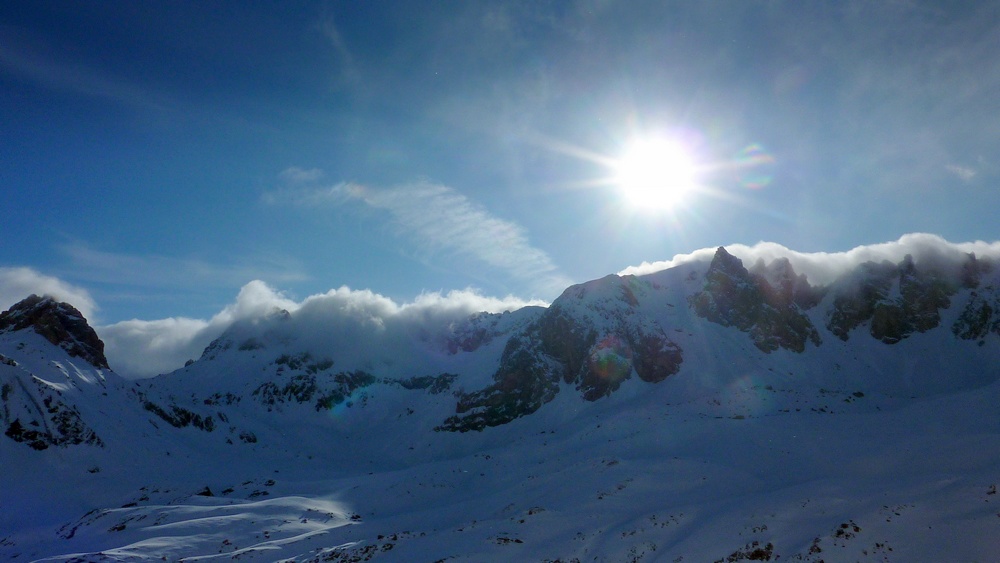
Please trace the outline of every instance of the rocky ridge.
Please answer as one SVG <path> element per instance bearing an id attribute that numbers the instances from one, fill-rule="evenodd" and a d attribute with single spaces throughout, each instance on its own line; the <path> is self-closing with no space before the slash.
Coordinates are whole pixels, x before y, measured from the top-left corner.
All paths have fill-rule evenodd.
<path id="1" fill-rule="evenodd" d="M 414 364 L 393 353 L 380 361 L 349 361 L 316 348 L 304 348 L 295 337 L 296 316 L 283 311 L 232 328 L 206 348 L 200 360 L 172 374 L 141 382 L 126 400 L 136 403 L 154 427 L 194 428 L 230 443 L 254 443 L 257 437 L 248 428 L 256 417 L 300 416 L 368 404 L 369 400 L 390 404 L 407 417 L 422 410 L 431 430 L 450 432 L 482 431 L 533 414 L 561 394 L 576 394 L 585 404 L 610 398 L 633 378 L 652 386 L 680 373 L 688 362 L 701 321 L 724 328 L 737 342 L 744 337 L 765 356 L 780 351 L 799 354 L 859 338 L 864 333 L 888 347 L 941 327 L 944 312 L 958 303 L 948 334 L 985 346 L 990 335 L 1000 336 L 1000 294 L 994 262 L 969 255 L 959 264 L 918 263 L 908 255 L 898 264 L 867 262 L 827 286 L 814 286 L 784 258 L 749 267 L 721 246 L 708 264 L 688 266 L 683 279 L 679 271 L 647 276 L 610 276 L 568 288 L 551 306 L 501 315 L 481 313 L 443 327 L 439 334 L 408 335 Z M 35 447 L 104 443 L 57 383 L 36 377 L 4 357 L 3 420 L 7 437 Z M 46 297 L 31 296 L 0 316 L 0 335 L 30 330 L 96 369 L 94 380 L 101 386 L 107 365 L 100 339 L 75 308 Z M 421 407 L 413 406 L 412 392 L 422 393 Z"/>
<path id="2" fill-rule="evenodd" d="M 822 341 L 819 334 L 804 312 L 818 303 L 823 290 L 812 288 L 804 276 L 797 276 L 787 260 L 776 261 L 768 267 L 759 262 L 751 273 L 740 260 L 719 247 L 705 276 L 704 289 L 690 298 L 689 302 L 697 314 L 709 321 L 725 326 L 732 326 L 747 333 L 761 351 L 770 352 L 782 347 L 801 353 L 808 342 L 819 347 Z"/>
<path id="3" fill-rule="evenodd" d="M 683 360 L 682 351 L 655 321 L 641 313 L 635 291 L 643 291 L 643 284 L 632 277 L 610 276 L 590 283 L 571 287 L 523 331 L 509 339 L 491 385 L 481 390 L 460 395 L 455 415 L 450 417 L 438 429 L 453 431 L 481 430 L 487 427 L 501 425 L 521 416 L 529 415 L 556 397 L 562 383 L 574 386 L 584 400 L 593 401 L 609 396 L 634 374 L 643 381 L 656 383 L 677 372 Z M 592 299 L 590 293 L 597 293 L 597 299 Z"/>

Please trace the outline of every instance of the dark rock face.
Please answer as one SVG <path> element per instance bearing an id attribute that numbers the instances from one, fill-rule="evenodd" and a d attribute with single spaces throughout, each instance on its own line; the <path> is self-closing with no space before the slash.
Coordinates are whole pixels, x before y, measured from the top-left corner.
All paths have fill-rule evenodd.
<path id="1" fill-rule="evenodd" d="M 458 374 L 446 373 L 435 376 L 415 376 L 410 378 L 399 380 L 392 380 L 389 382 L 394 383 L 407 390 L 423 390 L 432 395 L 440 394 L 449 391 L 454 381 L 458 378 Z"/>
<path id="2" fill-rule="evenodd" d="M 69 355 L 83 359 L 98 368 L 110 369 L 104 353 L 104 344 L 77 309 L 66 303 L 57 302 L 50 297 L 42 297 L 31 295 L 0 315 L 0 333 L 30 328 L 53 344 L 62 347 Z"/>
<path id="3" fill-rule="evenodd" d="M 956 320 L 952 328 L 953 333 L 960 338 L 967 340 L 979 340 L 983 345 L 983 339 L 990 333 L 1000 336 L 1000 294 L 995 286 L 980 287 L 982 276 L 991 272 L 995 264 L 989 260 L 978 260 L 974 254 L 970 254 L 963 266 L 960 280 L 963 287 L 971 290 L 969 300 Z"/>
<path id="4" fill-rule="evenodd" d="M 990 288 L 986 291 L 973 291 L 968 302 L 952 327 L 953 333 L 960 338 L 967 340 L 979 340 L 981 344 L 984 338 L 991 333 L 1000 336 L 1000 294 Z"/>
<path id="5" fill-rule="evenodd" d="M 780 309 L 793 304 L 804 310 L 808 310 L 818 304 L 825 294 L 825 290 L 811 286 L 804 274 L 796 274 L 789 260 L 784 257 L 780 257 L 767 265 L 761 258 L 749 271 L 752 277 L 757 280 L 766 302 Z"/>
<path id="6" fill-rule="evenodd" d="M 846 341 L 850 331 L 874 316 L 876 306 L 887 301 L 889 292 L 897 273 L 894 265 L 885 261 L 881 263 L 868 262 L 860 265 L 857 270 L 860 274 L 856 280 L 837 292 L 834 298 L 832 310 L 826 326 L 833 334 Z"/>
<path id="7" fill-rule="evenodd" d="M 894 344 L 916 332 L 925 332 L 940 325 L 940 310 L 950 306 L 950 298 L 958 289 L 956 282 L 945 273 L 928 267 L 918 268 L 909 254 L 899 264 L 867 262 L 861 265 L 851 281 L 839 284 L 827 326 L 836 335 L 846 342 L 850 331 L 868 321 L 871 336 L 887 344 Z"/>
<path id="8" fill-rule="evenodd" d="M 355 392 L 377 383 L 377 379 L 369 373 L 359 370 L 352 372 L 340 372 L 335 374 L 310 372 L 292 376 L 282 386 L 270 380 L 256 388 L 250 395 L 269 408 L 286 403 L 305 403 L 315 401 L 315 411 L 327 410 L 348 401 Z"/>
<path id="9" fill-rule="evenodd" d="M 960 284 L 963 288 L 970 289 L 974 289 L 979 286 L 983 276 L 992 272 L 996 265 L 994 261 L 988 257 L 984 259 L 978 259 L 974 253 L 969 253 L 961 267 L 960 278 Z"/>
<path id="10" fill-rule="evenodd" d="M 643 381 L 656 383 L 677 372 L 682 361 L 682 350 L 666 336 L 661 327 L 642 313 L 636 293 L 642 284 L 631 277 L 610 276 L 592 283 L 571 287 L 536 321 L 508 341 L 492 385 L 479 391 L 460 395 L 455 415 L 447 419 L 438 429 L 453 431 L 481 430 L 487 427 L 501 425 L 534 412 L 557 396 L 561 383 L 574 384 L 584 400 L 593 401 L 612 395 L 633 372 Z M 601 297 L 585 303 L 593 292 Z"/>
<path id="11" fill-rule="evenodd" d="M 453 355 L 462 352 L 472 352 L 489 343 L 497 334 L 496 326 L 500 315 L 487 313 L 479 313 L 470 317 L 466 322 L 452 328 L 452 333 L 447 336 L 444 343 L 444 347 L 448 353 Z"/>
<path id="12" fill-rule="evenodd" d="M 657 383 L 678 372 L 683 359 L 681 348 L 668 338 L 659 327 L 647 327 L 626 325 L 604 334 L 593 342 L 587 351 L 586 362 L 572 381 L 577 383 L 577 389 L 585 400 L 592 401 L 609 396 L 619 388 L 624 381 L 630 378 L 633 371 L 643 382 Z"/>
<path id="13" fill-rule="evenodd" d="M 782 348 L 802 353 L 808 341 L 818 346 L 822 343 L 819 334 L 803 310 L 817 304 L 823 293 L 810 286 L 803 276 L 796 276 L 787 260 L 777 261 L 769 268 L 759 263 L 753 274 L 744 267 L 742 261 L 728 253 L 723 247 L 719 246 L 706 274 L 704 289 L 691 297 L 690 303 L 695 313 L 709 321 L 725 326 L 732 326 L 749 333 L 755 345 L 766 353 Z M 774 284 L 768 281 L 768 276 L 776 280 Z"/>
<path id="14" fill-rule="evenodd" d="M 643 334 L 637 337 L 632 346 L 636 353 L 636 357 L 633 366 L 639 378 L 646 382 L 657 383 L 678 372 L 682 361 L 682 351 L 679 346 L 661 333 L 654 335 Z"/>
<path id="15" fill-rule="evenodd" d="M 494 384 L 482 390 L 460 394 L 455 415 L 448 417 L 436 430 L 465 432 L 471 430 L 480 431 L 488 427 L 501 425 L 536 411 L 544 404 L 554 399 L 559 390 L 558 377 L 550 364 L 550 360 L 541 354 L 531 339 L 519 335 L 509 340 L 502 357 L 499 368 L 493 376 Z"/>
<path id="16" fill-rule="evenodd" d="M 657 383 L 678 372 L 682 361 L 682 351 L 665 333 L 662 327 L 648 316 L 654 311 L 641 309 L 639 297 L 646 295 L 649 289 L 646 283 L 634 277 L 609 276 L 595 282 L 572 287 L 550 309 L 566 311 L 559 316 L 571 318 L 576 327 L 591 327 L 585 340 L 578 339 L 571 355 L 563 358 L 567 370 L 564 376 L 565 383 L 574 383 L 584 399 L 592 401 L 612 395 L 633 372 L 644 382 Z M 590 286 L 594 286 L 592 291 L 604 297 L 584 305 Z M 566 339 L 566 332 L 557 332 L 542 341 Z"/>
<path id="17" fill-rule="evenodd" d="M 203 416 L 197 413 L 179 406 L 172 404 L 167 409 L 149 400 L 143 400 L 143 407 L 148 411 L 154 414 L 175 428 L 184 428 L 190 425 L 207 432 L 212 432 L 215 428 L 215 422 L 211 416 Z"/>
<path id="18" fill-rule="evenodd" d="M 103 447 L 103 441 L 82 419 L 80 413 L 74 408 L 62 400 L 58 392 L 35 378 L 28 380 L 3 372 L 0 376 L 0 398 L 2 398 L 2 410 L 0 410 L 0 421 L 5 427 L 4 434 L 13 440 L 24 444 L 36 450 L 44 450 L 51 446 L 64 446 L 85 444 Z"/>

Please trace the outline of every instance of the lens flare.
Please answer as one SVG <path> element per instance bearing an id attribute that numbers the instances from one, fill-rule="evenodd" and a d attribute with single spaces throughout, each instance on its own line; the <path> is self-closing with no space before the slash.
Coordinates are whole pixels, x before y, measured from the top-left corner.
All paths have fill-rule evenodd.
<path id="1" fill-rule="evenodd" d="M 625 379 L 631 373 L 633 362 L 633 355 L 630 346 L 615 335 L 607 335 L 596 343 L 591 350 L 588 360 L 590 371 L 602 379 L 610 381 L 619 381 Z"/>
<path id="2" fill-rule="evenodd" d="M 772 171 L 775 159 L 762 145 L 754 143 L 738 152 L 734 159 L 738 179 L 741 185 L 750 189 L 760 189 L 765 187 L 773 181 Z"/>

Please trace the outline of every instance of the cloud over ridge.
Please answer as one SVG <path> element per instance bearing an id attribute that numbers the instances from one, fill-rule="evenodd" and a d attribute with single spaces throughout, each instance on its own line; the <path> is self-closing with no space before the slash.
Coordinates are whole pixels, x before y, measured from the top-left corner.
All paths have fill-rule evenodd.
<path id="1" fill-rule="evenodd" d="M 777 243 L 761 242 L 751 246 L 740 244 L 725 245 L 726 250 L 743 261 L 748 267 L 761 258 L 767 263 L 777 258 L 787 258 L 797 273 L 805 274 L 810 283 L 825 285 L 864 262 L 880 262 L 884 260 L 897 263 L 909 254 L 918 262 L 959 263 L 968 253 L 973 253 L 978 257 L 1000 258 L 1000 241 L 990 242 L 979 241 L 959 243 L 952 243 L 937 235 L 925 233 L 910 233 L 902 236 L 896 241 L 860 246 L 841 252 L 798 252 Z M 618 275 L 644 275 L 668 269 L 684 263 L 711 260 L 717 248 L 703 248 L 687 254 L 679 254 L 666 261 L 647 262 L 621 270 Z"/>
<path id="2" fill-rule="evenodd" d="M 293 335 L 307 340 L 314 339 L 336 340 L 338 336 L 360 349 L 381 346 L 383 338 L 404 339 L 411 335 L 436 331 L 477 312 L 499 312 L 515 310 L 530 305 L 546 305 L 539 301 L 526 301 L 510 296 L 503 298 L 488 297 L 470 289 L 445 293 L 424 293 L 411 302 L 401 304 L 370 290 L 353 290 L 345 286 L 295 302 L 258 279 L 245 285 L 232 303 L 208 320 L 178 317 L 147 321 L 134 319 L 96 328 L 106 347 L 106 353 L 113 368 L 128 377 L 149 377 L 181 368 L 188 359 L 196 359 L 211 342 L 236 323 L 245 322 L 254 323 L 279 311 L 288 311 L 295 319 L 298 327 Z"/>
<path id="3" fill-rule="evenodd" d="M 69 303 L 75 307 L 87 318 L 92 320 L 94 313 L 98 310 L 98 306 L 87 290 L 75 286 L 60 279 L 42 274 L 32 268 L 24 267 L 0 267 L 0 310 L 5 310 L 33 293 L 40 295 L 49 295 L 61 301 Z"/>
<path id="4" fill-rule="evenodd" d="M 310 340 L 309 332 L 344 339 L 358 344 L 357 356 L 391 343 L 406 344 L 415 338 L 437 333 L 475 313 L 512 311 L 528 306 L 546 306 L 545 302 L 508 296 L 504 298 L 488 297 L 473 289 L 420 294 L 411 301 L 402 303 L 368 289 L 357 290 L 344 286 L 298 300 L 292 299 L 259 279 L 244 285 L 231 303 L 208 319 L 175 317 L 153 320 L 134 319 L 94 327 L 106 345 L 106 353 L 113 368 L 127 377 L 150 377 L 182 367 L 186 360 L 198 358 L 209 343 L 235 324 L 241 322 L 254 323 L 267 318 L 278 310 L 288 311 L 298 326 L 311 330 L 295 329 L 294 336 Z M 805 274 L 811 283 L 825 285 L 863 262 L 887 260 L 896 263 L 909 253 L 919 263 L 958 264 L 970 253 L 1000 260 L 1000 241 L 953 243 L 933 234 L 911 233 L 894 241 L 861 246 L 842 252 L 797 252 L 777 243 L 761 242 L 753 245 L 733 244 L 725 248 L 749 266 L 762 259 L 767 262 L 786 257 L 797 272 Z M 89 319 L 99 306 L 86 290 L 29 268 L 4 266 L 0 271 L 0 307 L 6 308 L 31 293 L 49 294 L 74 305 Z M 686 254 L 680 254 L 668 261 L 645 263 L 622 270 L 619 274 L 644 275 L 690 262 L 711 260 L 716 248 L 705 248 Z"/>

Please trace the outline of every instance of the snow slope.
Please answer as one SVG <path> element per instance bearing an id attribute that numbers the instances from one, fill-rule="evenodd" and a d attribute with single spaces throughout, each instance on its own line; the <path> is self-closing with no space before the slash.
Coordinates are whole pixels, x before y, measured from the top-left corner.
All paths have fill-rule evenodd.
<path id="1" fill-rule="evenodd" d="M 100 443 L 55 444 L 40 450 L 12 439 L 0 439 L 0 557 L 16 561 L 116 561 L 232 559 L 255 561 L 855 561 L 994 561 L 1000 553 L 1000 454 L 1000 332 L 996 307 L 999 270 L 986 261 L 956 263 L 946 267 L 908 262 L 867 266 L 821 288 L 804 285 L 786 263 L 747 268 L 722 250 L 712 261 L 693 261 L 647 276 L 612 276 L 570 288 L 550 308 L 443 320 L 438 331 L 420 332 L 401 326 L 333 325 L 280 312 L 235 326 L 183 370 L 137 383 L 125 381 L 24 330 L 0 334 L 0 376 L 5 384 L 27 387 L 38 404 L 53 394 L 100 438 Z M 4 397 L 5 423 L 24 405 Z"/>

